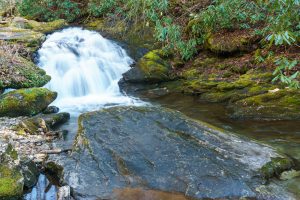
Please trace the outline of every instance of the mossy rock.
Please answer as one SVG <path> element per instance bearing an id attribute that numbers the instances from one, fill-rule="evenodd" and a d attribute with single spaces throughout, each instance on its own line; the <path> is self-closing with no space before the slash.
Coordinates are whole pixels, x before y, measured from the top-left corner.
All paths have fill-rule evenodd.
<path id="1" fill-rule="evenodd" d="M 13 148 L 11 144 L 9 144 L 6 150 L 3 154 L 0 154 L 0 200 L 16 200 L 20 198 L 23 193 L 24 179 L 22 173 L 19 168 L 15 161 L 17 161 L 19 158 L 17 153 Z"/>
<path id="2" fill-rule="evenodd" d="M 125 81 L 128 82 L 136 83 L 140 82 L 147 83 L 157 83 L 167 81 L 169 81 L 173 79 L 171 66 L 167 53 L 161 50 L 155 50 L 148 53 L 139 60 L 135 67 L 134 67 L 123 75 Z"/>
<path id="3" fill-rule="evenodd" d="M 124 42 L 129 53 L 134 59 L 138 59 L 142 57 L 147 52 L 158 48 L 157 42 L 154 37 L 154 28 L 148 25 L 143 21 L 135 23 L 127 23 L 123 20 L 119 19 L 101 18 L 95 18 L 90 20 L 83 26 L 91 30 L 99 31 L 103 35 L 118 41 L 121 41 L 124 45 Z"/>
<path id="4" fill-rule="evenodd" d="M 10 24 L 11 27 L 19 28 L 24 29 L 30 29 L 37 32 L 46 33 L 50 33 L 54 31 L 62 28 L 67 25 L 67 22 L 63 19 L 53 20 L 55 21 L 49 22 L 38 22 L 34 20 L 28 20 L 24 18 L 20 17 L 15 17 Z"/>
<path id="5" fill-rule="evenodd" d="M 240 51 L 250 51 L 256 48 L 256 47 L 252 45 L 258 40 L 252 31 L 243 32 L 235 31 L 234 32 L 222 33 L 211 34 L 208 38 L 206 44 L 206 48 L 213 52 L 223 54 L 227 54 L 234 53 Z"/>
<path id="6" fill-rule="evenodd" d="M 12 55 L 9 53 L 0 50 L 0 90 L 2 89 L 11 88 L 15 89 L 35 87 L 43 87 L 46 83 L 50 81 L 51 77 L 47 75 L 45 71 L 37 66 L 33 63 L 22 57 L 17 55 Z"/>
<path id="7" fill-rule="evenodd" d="M 45 35 L 42 33 L 34 31 L 27 29 L 18 28 L 14 27 L 0 27 L 0 40 L 5 40 L 5 41 L 21 43 L 25 45 L 27 47 L 34 47 L 37 49 L 39 46 L 44 40 L 45 39 Z"/>
<path id="8" fill-rule="evenodd" d="M 1 95 L 0 98 L 0 116 L 16 117 L 19 116 L 30 116 L 35 115 L 41 112 L 45 109 L 47 108 L 47 106 L 55 100 L 57 96 L 57 93 L 44 88 L 31 88 L 29 89 L 23 89 L 12 91 L 6 94 Z"/>
<path id="9" fill-rule="evenodd" d="M 70 115 L 69 113 L 61 112 L 63 113 L 44 114 L 40 114 L 36 116 L 21 121 L 16 127 L 16 129 L 21 135 L 25 133 L 33 135 L 40 133 L 41 128 L 44 132 L 49 130 L 49 128 L 54 128 L 66 122 L 70 119 Z"/>
<path id="10" fill-rule="evenodd" d="M 234 103 L 229 106 L 233 111 L 232 117 L 237 118 L 244 118 L 263 119 L 267 119 L 271 120 L 274 119 L 287 120 L 291 120 L 300 119 L 300 91 L 298 90 L 286 89 L 282 89 L 276 92 L 270 92 L 263 94 L 243 99 Z"/>
<path id="11" fill-rule="evenodd" d="M 55 31 L 59 29 L 61 29 L 67 25 L 67 22 L 65 20 L 61 19 L 60 20 L 56 20 L 51 22 L 39 22 L 32 20 L 28 20 L 28 28 L 38 32 L 45 33 L 50 33 Z"/>
<path id="12" fill-rule="evenodd" d="M 245 74 L 240 76 L 234 80 L 219 79 L 218 77 L 207 77 L 198 73 L 197 69 L 186 70 L 183 75 L 186 77 L 193 77 L 191 78 L 187 78 L 182 86 L 182 91 L 187 94 L 197 95 L 201 95 L 200 98 L 205 101 L 212 102 L 234 102 L 244 98 L 266 93 L 270 90 L 274 89 L 277 87 L 271 84 L 270 84 L 272 77 L 272 73 L 266 72 L 258 72 L 251 70 Z"/>
<path id="13" fill-rule="evenodd" d="M 12 168 L 4 164 L 0 164 L 0 200 L 10 200 L 19 199 L 23 193 L 23 185 L 24 183 L 22 174 L 18 169 L 14 168 Z"/>
<path id="14" fill-rule="evenodd" d="M 272 158 L 270 162 L 266 163 L 261 169 L 261 172 L 263 176 L 267 179 L 274 177 L 279 177 L 282 172 L 289 170 L 293 167 L 294 163 L 289 158 L 285 157 L 285 158 L 278 157 L 276 158 Z"/>

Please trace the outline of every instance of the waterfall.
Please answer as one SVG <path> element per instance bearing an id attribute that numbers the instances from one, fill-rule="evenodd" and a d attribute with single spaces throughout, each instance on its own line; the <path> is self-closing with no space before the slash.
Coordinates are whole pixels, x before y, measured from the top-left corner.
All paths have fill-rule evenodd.
<path id="1" fill-rule="evenodd" d="M 77 112 L 90 111 L 106 105 L 128 105 L 136 103 L 137 100 L 126 96 L 121 93 L 119 89 L 118 82 L 121 78 L 123 73 L 129 70 L 133 61 L 122 48 L 115 43 L 102 37 L 99 33 L 92 31 L 84 30 L 80 28 L 69 28 L 52 34 L 48 36 L 38 53 L 39 60 L 38 65 L 46 71 L 52 78 L 50 82 L 45 86 L 51 90 L 58 92 L 58 97 L 53 104 L 68 112 Z"/>

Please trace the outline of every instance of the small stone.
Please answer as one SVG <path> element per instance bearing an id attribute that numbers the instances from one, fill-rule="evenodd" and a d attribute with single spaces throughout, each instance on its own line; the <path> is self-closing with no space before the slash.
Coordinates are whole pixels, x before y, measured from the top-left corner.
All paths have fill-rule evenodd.
<path id="1" fill-rule="evenodd" d="M 270 93 L 274 93 L 280 91 L 280 90 L 281 89 L 277 88 L 273 90 L 269 90 L 268 92 Z"/>
<path id="2" fill-rule="evenodd" d="M 59 108 L 55 106 L 50 106 L 46 108 L 47 109 L 43 111 L 43 114 L 51 114 L 58 113 L 59 112 Z"/>
<path id="3" fill-rule="evenodd" d="M 288 171 L 286 171 L 281 174 L 280 179 L 283 180 L 288 180 L 292 179 L 296 177 L 300 177 L 300 171 L 292 170 Z"/>

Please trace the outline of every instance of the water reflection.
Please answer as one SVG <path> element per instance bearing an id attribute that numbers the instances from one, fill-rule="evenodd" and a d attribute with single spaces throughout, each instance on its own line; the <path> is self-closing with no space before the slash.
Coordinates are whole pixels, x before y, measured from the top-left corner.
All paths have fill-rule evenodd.
<path id="1" fill-rule="evenodd" d="M 52 185 L 45 175 L 41 174 L 39 177 L 37 185 L 32 189 L 30 193 L 24 195 L 24 200 L 57 200 L 57 190 L 56 186 Z"/>
<path id="2" fill-rule="evenodd" d="M 275 147 L 282 152 L 291 156 L 300 161 L 300 121 L 262 121 L 240 120 L 234 120 L 229 118 L 228 113 L 225 106 L 221 104 L 206 103 L 199 101 L 197 97 L 185 96 L 178 94 L 172 94 L 156 99 L 149 100 L 156 103 L 157 103 L 166 107 L 174 109 L 182 112 L 191 118 L 196 119 L 207 122 L 223 129 L 234 132 L 238 134 L 246 136 L 253 139 L 267 143 Z"/>

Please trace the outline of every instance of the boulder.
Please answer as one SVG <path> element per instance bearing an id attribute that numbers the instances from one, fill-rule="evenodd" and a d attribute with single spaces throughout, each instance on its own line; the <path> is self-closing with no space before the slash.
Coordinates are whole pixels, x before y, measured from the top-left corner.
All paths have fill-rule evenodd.
<path id="1" fill-rule="evenodd" d="M 57 93 L 49 90 L 45 88 L 32 88 L 28 89 L 22 89 L 9 92 L 0 96 L 0 116 L 16 117 L 19 116 L 32 116 L 37 114 L 41 112 L 45 109 L 47 108 L 47 106 L 55 100 L 57 96 Z"/>
<path id="2" fill-rule="evenodd" d="M 59 108 L 55 106 L 50 106 L 46 108 L 43 112 L 43 114 L 51 114 L 58 113 L 59 112 Z"/>
<path id="3" fill-rule="evenodd" d="M 243 51 L 250 51 L 258 47 L 254 45 L 255 43 L 258 39 L 253 32 L 254 31 L 250 31 L 246 30 L 248 31 L 237 31 L 221 33 L 212 34 L 207 40 L 206 44 L 206 48 L 213 52 L 223 54 L 228 54 Z"/>
<path id="4" fill-rule="evenodd" d="M 63 113 L 44 114 L 40 114 L 31 118 L 22 120 L 17 127 L 18 132 L 23 133 L 28 133 L 32 135 L 37 135 L 41 133 L 41 132 L 45 133 L 52 129 L 50 128 L 55 128 L 60 125 L 66 122 L 70 119 L 70 115 L 69 113 L 61 112 Z"/>
<path id="5" fill-rule="evenodd" d="M 154 28 L 147 26 L 144 22 L 132 23 L 127 23 L 123 20 L 114 18 L 113 20 L 109 18 L 100 18 L 102 19 L 96 18 L 98 19 L 91 19 L 83 25 L 88 29 L 91 30 L 99 31 L 103 36 L 107 37 L 112 38 L 116 41 L 121 41 L 121 45 L 124 46 L 129 53 L 131 57 L 135 59 L 139 59 L 146 53 L 150 50 L 152 50 L 161 46 L 157 42 L 153 36 L 154 34 Z"/>
<path id="6" fill-rule="evenodd" d="M 23 186 L 24 182 L 22 174 L 17 168 L 1 163 L 0 166 L 0 199 L 3 200 L 16 200 L 20 198 L 23 193 Z"/>
<path id="7" fill-rule="evenodd" d="M 50 33 L 54 31 L 62 28 L 67 25 L 67 22 L 64 20 L 63 19 L 55 20 L 51 22 L 39 22 L 32 20 L 28 20 L 24 18 L 19 17 L 15 17 L 10 25 L 10 26 L 23 29 L 30 29 L 37 32 L 46 33 Z"/>
<path id="8" fill-rule="evenodd" d="M 51 77 L 47 75 L 45 71 L 26 59 L 18 55 L 14 55 L 10 52 L 5 51 L 0 49 L 0 90 L 3 89 L 10 88 L 17 89 L 21 88 L 40 87 L 44 86 L 48 82 L 50 81 Z"/>
<path id="9" fill-rule="evenodd" d="M 229 105 L 229 108 L 233 110 L 232 118 L 248 119 L 248 118 L 260 120 L 293 120 L 300 119 L 300 91 L 296 90 L 288 89 L 274 89 L 276 90 L 271 90 L 267 93 L 243 99 Z"/>
<path id="10" fill-rule="evenodd" d="M 156 83 L 173 80 L 172 79 L 171 70 L 172 72 L 171 66 L 167 59 L 168 57 L 163 51 L 159 50 L 155 50 L 148 53 L 140 59 L 136 65 L 131 69 L 127 72 L 123 74 L 123 77 L 125 82 L 136 83 Z"/>
<path id="11" fill-rule="evenodd" d="M 160 191 L 183 194 L 188 197 L 199 199 L 256 198 L 260 195 L 256 188 L 263 186 L 268 179 L 290 168 L 294 165 L 290 159 L 277 153 L 274 149 L 250 140 L 236 136 L 205 123 L 193 120 L 178 112 L 158 107 L 114 107 L 81 115 L 79 119 L 79 130 L 75 140 L 72 156 L 54 157 L 50 164 L 52 170 L 58 169 L 58 174 L 64 184 L 69 185 L 72 189 L 74 197 L 80 199 L 109 199 L 115 195 L 116 190 L 125 192 L 127 188 L 134 189 L 142 189 L 153 192 Z M 271 199 L 278 194 L 264 193 L 265 197 Z M 57 166 L 53 168 L 53 161 Z"/>
<path id="12" fill-rule="evenodd" d="M 0 27 L 0 40 L 5 40 L 5 41 L 21 43 L 23 44 L 27 47 L 34 48 L 33 51 L 37 49 L 44 40 L 45 39 L 45 35 L 42 33 L 34 31 L 27 29 L 18 28 L 14 27 Z"/>
<path id="13" fill-rule="evenodd" d="M 33 161 L 24 158 L 20 159 L 17 152 L 13 149 L 12 145 L 8 144 L 5 152 L 0 153 L 0 200 L 15 200 L 20 199 L 23 194 L 24 187 L 25 188 L 29 189 L 37 183 L 39 172 L 37 167 Z"/>

